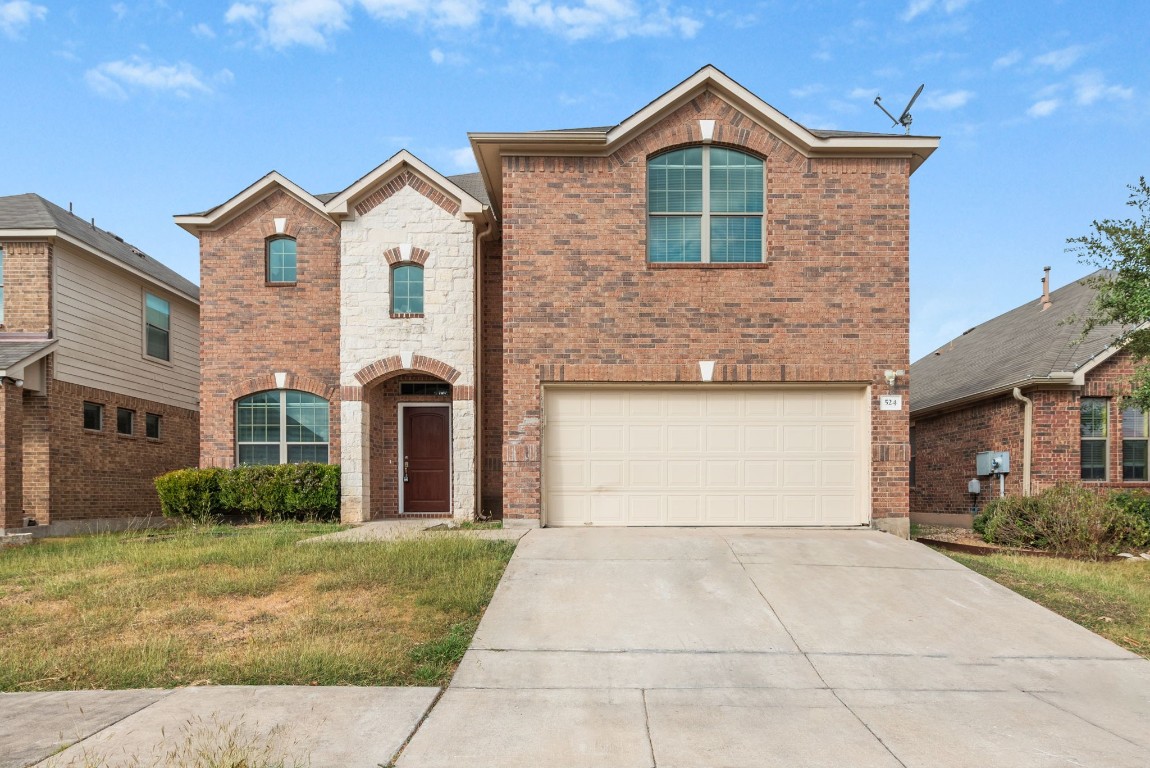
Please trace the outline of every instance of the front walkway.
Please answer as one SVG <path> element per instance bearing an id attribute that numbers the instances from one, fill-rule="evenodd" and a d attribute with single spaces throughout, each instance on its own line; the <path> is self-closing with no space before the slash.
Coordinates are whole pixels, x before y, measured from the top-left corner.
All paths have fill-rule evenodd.
<path id="1" fill-rule="evenodd" d="M 919 545 L 870 531 L 601 529 L 534 531 L 522 540 L 455 679 L 397 761 L 399 768 L 514 766 L 588 767 L 787 766 L 918 767 L 1143 766 L 1150 764 L 1150 663 Z"/>

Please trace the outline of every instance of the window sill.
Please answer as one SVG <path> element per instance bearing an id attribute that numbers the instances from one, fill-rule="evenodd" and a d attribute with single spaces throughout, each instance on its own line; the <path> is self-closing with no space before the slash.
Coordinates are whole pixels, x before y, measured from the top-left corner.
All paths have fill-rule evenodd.
<path id="1" fill-rule="evenodd" d="M 653 262 L 648 260 L 646 263 L 648 268 L 653 269 L 767 269 L 772 266 L 772 262 Z"/>
<path id="2" fill-rule="evenodd" d="M 298 285 L 298 281 L 286 282 L 281 282 L 265 281 L 265 287 L 294 287 Z"/>
<path id="3" fill-rule="evenodd" d="M 117 432 L 116 435 L 117 438 L 133 440 L 137 437 L 133 434 L 121 433 Z"/>
<path id="4" fill-rule="evenodd" d="M 83 428 L 83 433 L 85 434 L 92 435 L 96 436 L 105 434 L 102 429 L 97 429 Z"/>
<path id="5" fill-rule="evenodd" d="M 144 361 L 163 365 L 169 367 L 174 367 L 173 362 L 169 359 L 167 360 L 149 355 L 143 352 L 141 356 Z"/>
<path id="6" fill-rule="evenodd" d="M 391 312 L 389 316 L 393 319 L 403 319 L 424 318 L 426 314 L 422 313 L 399 313 Z"/>

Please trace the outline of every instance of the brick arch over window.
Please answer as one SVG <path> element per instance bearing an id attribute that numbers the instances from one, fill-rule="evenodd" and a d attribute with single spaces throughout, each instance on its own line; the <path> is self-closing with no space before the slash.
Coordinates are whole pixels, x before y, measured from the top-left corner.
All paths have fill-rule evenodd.
<path id="1" fill-rule="evenodd" d="M 404 188 L 409 186 L 414 190 L 453 216 L 458 214 L 461 209 L 459 203 L 423 178 L 409 170 L 404 170 L 394 176 L 385 184 L 369 195 L 355 206 L 356 213 L 361 216 L 367 213 Z"/>
<path id="2" fill-rule="evenodd" d="M 424 266 L 431 255 L 430 252 L 418 247 L 412 247 L 409 260 L 405 260 L 401 258 L 401 253 L 399 247 L 394 247 L 387 250 L 383 253 L 386 263 L 390 266 L 405 263 L 409 263 Z"/>
<path id="3" fill-rule="evenodd" d="M 339 386 L 329 384 L 321 380 L 288 372 L 282 386 L 277 384 L 275 373 L 270 373 L 260 376 L 235 382 L 228 389 L 228 395 L 231 400 L 235 400 L 257 392 L 282 389 L 303 391 L 321 397 L 330 402 L 338 398 Z"/>
<path id="4" fill-rule="evenodd" d="M 361 386 L 361 390 L 400 373 L 422 373 L 437 377 L 453 385 L 452 400 L 474 400 L 474 386 L 455 385 L 462 375 L 460 371 L 446 363 L 426 356 L 416 354 L 411 357 L 410 365 L 404 366 L 402 358 L 397 354 L 374 362 L 360 369 L 355 375 Z M 349 388 L 345 387 L 343 391 L 347 394 Z"/>

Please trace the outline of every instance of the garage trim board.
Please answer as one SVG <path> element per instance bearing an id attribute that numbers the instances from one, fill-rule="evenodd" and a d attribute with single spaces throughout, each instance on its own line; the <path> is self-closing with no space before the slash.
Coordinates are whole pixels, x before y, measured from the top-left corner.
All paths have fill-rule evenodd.
<path id="1" fill-rule="evenodd" d="M 547 526 L 857 526 L 870 522 L 870 423 L 869 390 L 866 386 L 594 385 L 552 384 L 543 388 L 543 518 Z"/>

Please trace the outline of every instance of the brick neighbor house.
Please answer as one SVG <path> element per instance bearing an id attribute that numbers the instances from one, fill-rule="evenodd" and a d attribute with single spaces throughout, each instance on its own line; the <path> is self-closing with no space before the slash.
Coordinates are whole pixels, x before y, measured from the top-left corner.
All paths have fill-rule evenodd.
<path id="1" fill-rule="evenodd" d="M 219 206 L 175 220 L 200 239 L 204 329 L 201 463 L 209 465 L 313 459 L 342 462 L 345 521 L 412 515 L 470 517 L 480 511 L 502 516 L 509 525 L 871 525 L 906 535 L 908 515 L 908 411 L 902 402 L 908 365 L 909 177 L 938 145 L 938 138 L 810 130 L 793 121 L 713 67 L 706 67 L 619 124 L 605 128 L 470 135 L 481 173 L 448 177 L 403 151 L 339 193 L 315 195 L 273 172 Z"/>
<path id="2" fill-rule="evenodd" d="M 0 532 L 34 531 L 39 534 L 66 534 L 77 530 L 112 529 L 160 514 L 153 480 L 158 474 L 197 464 L 198 423 L 198 287 L 118 237 L 34 194 L 0 197 L 0 484 Z"/>
<path id="3" fill-rule="evenodd" d="M 1050 292 L 1048 274 L 1043 279 L 1043 296 L 975 327 L 911 365 L 911 420 L 914 471 L 911 489 L 911 518 L 917 522 L 970 526 L 973 512 L 1004 491 L 1006 495 L 1030 495 L 1061 481 L 1079 481 L 1100 487 L 1149 488 L 1146 415 L 1136 409 L 1123 409 L 1120 397 L 1129 394 L 1133 367 L 1131 355 L 1113 344 L 1118 327 L 1099 327 L 1083 338 L 1081 324 L 1072 320 L 1085 314 L 1094 298 L 1094 289 L 1079 281 Z M 1009 452 L 1009 472 L 1001 475 L 978 475 L 975 456 L 981 452 Z M 980 494 L 969 493 L 968 483 L 977 478 Z"/>

